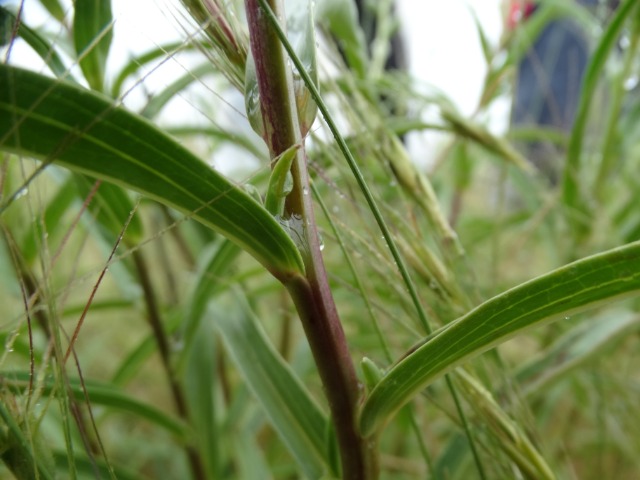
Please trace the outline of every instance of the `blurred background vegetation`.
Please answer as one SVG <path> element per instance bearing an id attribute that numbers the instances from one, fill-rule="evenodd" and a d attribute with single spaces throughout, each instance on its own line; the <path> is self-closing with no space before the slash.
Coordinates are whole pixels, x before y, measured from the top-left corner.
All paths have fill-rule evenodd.
<path id="1" fill-rule="evenodd" d="M 192 219 L 149 199 L 28 158 L 5 154 L 0 165 L 0 291 L 2 352 L 0 358 L 0 450 L 2 478 L 99 478 L 300 478 L 300 468 L 242 364 L 249 348 L 234 336 L 233 325 L 244 325 L 244 335 L 264 336 L 301 381 L 323 413 L 327 411 L 313 359 L 291 303 L 281 286 L 256 262 Z M 640 239 L 639 7 L 586 6 L 575 2 L 541 2 L 536 12 L 507 27 L 498 44 L 491 41 L 479 21 L 476 25 L 486 65 L 483 92 L 473 114 L 462 114 L 445 94 L 414 80 L 403 68 L 385 69 L 393 37 L 403 33 L 390 2 L 363 2 L 360 20 L 354 3 L 325 0 L 314 5 L 320 90 L 343 133 L 410 269 L 433 328 L 444 326 L 498 293 L 579 258 Z M 639 301 L 631 299 L 570 317 L 519 336 L 466 365 L 484 387 L 455 378 L 485 478 L 544 478 L 545 467 L 526 469 L 538 454 L 558 479 L 636 478 L 640 469 Z M 269 176 L 268 154 L 245 115 L 244 68 L 248 44 L 242 2 L 168 1 L 158 5 L 183 30 L 181 41 L 154 45 L 115 70 L 106 67 L 118 21 L 104 0 L 92 18 L 104 20 L 81 35 L 82 9 L 92 2 L 27 1 L 0 6 L 4 62 L 21 63 L 10 49 L 29 48 L 44 61 L 34 70 L 91 88 L 157 124 L 237 183 L 264 193 Z M 386 369 L 426 335 L 402 280 L 357 185 L 321 118 L 307 134 L 306 145 L 325 263 L 354 361 L 367 357 Z M 382 478 L 473 478 L 480 475 L 453 403 L 441 379 L 426 389 L 386 427 L 380 441 Z M 517 74 L 536 40 L 554 22 L 568 20 L 581 32 L 589 57 L 584 75 L 569 86 L 576 92 L 575 119 L 567 125 L 516 122 L 504 133 L 486 127 L 492 105 L 518 96 Z M 443 140 L 427 152 L 417 151 L 411 135 L 439 131 Z M 217 9 L 239 44 L 224 44 L 218 22 L 211 22 L 211 8 Z M 172 64 L 174 82 L 147 87 L 146 79 Z M 49 12 L 46 23 L 15 23 L 37 5 Z M 533 168 L 532 145 L 553 145 Z M 536 455 L 523 459 L 521 433 L 535 446 Z M 74 338 L 74 348 L 64 368 L 59 357 Z M 295 14 L 307 12 L 304 2 L 287 2 Z M 420 49 L 445 49 L 446 45 L 421 45 Z M 32 447 L 36 460 L 28 458 L 25 442 Z"/>

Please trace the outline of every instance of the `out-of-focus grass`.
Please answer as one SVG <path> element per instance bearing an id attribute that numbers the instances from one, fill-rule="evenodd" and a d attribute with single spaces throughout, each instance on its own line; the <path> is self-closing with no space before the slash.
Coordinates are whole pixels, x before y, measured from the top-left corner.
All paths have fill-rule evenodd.
<path id="1" fill-rule="evenodd" d="M 31 479 L 35 468 L 64 477 L 161 478 L 198 478 L 193 458 L 200 458 L 205 478 L 291 478 L 315 468 L 300 469 L 300 450 L 293 453 L 281 419 L 269 407 L 288 415 L 287 403 L 265 406 L 265 389 L 274 388 L 286 399 L 287 390 L 276 382 L 294 374 L 301 380 L 300 398 L 307 395 L 318 405 L 317 424 L 329 424 L 328 410 L 309 349 L 292 306 L 279 285 L 248 255 L 223 247 L 222 238 L 185 215 L 122 190 L 124 217 L 111 224 L 90 195 L 79 188 L 66 203 L 60 202 L 71 173 L 52 165 L 23 188 L 40 163 L 6 153 L 0 171 L 0 304 L 2 308 L 1 402 L 8 418 L 0 428 L 2 474 Z M 520 43 L 508 38 L 500 45 L 485 45 L 488 69 L 486 89 L 474 117 L 462 118 L 442 96 L 426 96 L 402 73 L 383 73 L 372 79 L 356 68 L 347 70 L 333 42 L 341 42 L 344 52 L 368 62 L 360 40 L 336 21 L 336 10 L 349 26 L 349 6 L 334 3 L 335 11 L 318 10 L 318 33 L 323 32 L 330 66 L 320 64 L 320 89 L 403 257 L 429 323 L 436 332 L 498 293 L 582 257 L 639 240 L 637 90 L 623 87 L 638 68 L 629 51 L 611 47 L 626 35 L 636 36 L 638 8 L 627 0 L 603 33 L 592 37 L 598 57 L 592 62 L 578 125 L 572 134 L 544 130 L 491 133 L 482 123 L 498 91 L 508 95 Z M 454 381 L 486 478 L 536 477 L 547 468 L 558 478 L 633 478 L 640 470 L 636 453 L 640 447 L 634 419 L 638 417 L 638 301 L 631 299 L 576 315 L 530 331 L 465 364 L 464 374 Z M 428 334 L 358 185 L 321 119 L 311 130 L 306 144 L 323 246 L 323 257 L 354 361 L 368 357 L 386 370 Z M 457 409 L 443 380 L 429 385 L 385 427 L 379 438 L 381 478 L 471 478 L 478 473 Z M 243 85 L 241 64 L 247 49 L 241 10 L 237 4 L 223 6 L 238 45 L 218 41 L 230 32 L 208 28 L 204 3 L 192 2 L 206 39 L 189 23 L 185 46 L 197 43 L 228 83 L 217 78 L 215 93 L 200 79 L 167 86 L 166 99 L 181 96 L 209 115 L 209 124 L 172 124 L 171 134 L 203 156 L 233 163 L 240 151 L 259 157 L 259 143 L 245 124 L 224 125 L 231 108 L 224 97 Z M 248 332 L 255 314 L 267 339 L 291 369 L 274 370 L 273 383 L 253 381 L 248 363 L 237 357 L 248 347 L 230 333 L 239 314 Z M 512 143 L 527 138 L 547 140 L 562 147 L 555 161 L 575 174 L 554 188 L 524 162 Z M 427 128 L 450 133 L 433 170 L 415 167 L 394 131 L 401 127 L 404 134 Z M 61 53 L 71 42 L 72 9 L 45 29 L 24 30 L 23 41 L 32 33 Z M 146 86 L 144 76 L 136 85 L 115 70 L 91 85 L 116 95 Z M 331 429 L 324 444 L 310 427 L 319 465 L 337 466 Z M 242 174 L 245 182 L 266 193 L 269 168 L 262 157 L 256 171 Z M 60 368 L 61 358 L 95 287 L 96 292 L 74 345 L 75 354 Z M 140 236 L 125 236 L 107 265 L 131 206 Z M 588 107 L 593 95 L 616 100 L 607 117 Z M 149 101 L 159 118 L 171 119 L 171 102 Z M 49 63 L 57 76 L 73 65 L 66 54 Z M 442 112 L 442 118 L 427 122 L 421 117 L 428 108 Z M 588 333 L 613 323 L 622 325 L 596 336 Z M 142 56 L 139 63 L 162 62 L 166 56 Z M 232 288 L 245 298 L 240 303 L 226 293 Z M 575 228 L 576 211 L 582 212 L 580 235 Z M 150 280 L 146 296 L 141 278 L 144 272 Z M 58 13 L 56 1 L 40 3 Z M 126 72 L 135 78 L 135 58 Z M 305 428 L 292 418 L 289 428 Z M 47 226 L 46 212 L 56 219 Z M 55 26 L 62 36 L 51 38 Z M 188 408 L 178 405 L 181 394 Z"/>

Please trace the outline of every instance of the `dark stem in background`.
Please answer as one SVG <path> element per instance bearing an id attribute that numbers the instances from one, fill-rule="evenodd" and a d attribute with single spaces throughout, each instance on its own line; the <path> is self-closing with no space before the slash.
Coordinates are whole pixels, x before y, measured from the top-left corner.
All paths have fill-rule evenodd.
<path id="1" fill-rule="evenodd" d="M 342 477 L 350 479 L 368 479 L 377 477 L 376 448 L 361 437 L 356 426 L 359 393 L 358 382 L 345 337 L 332 295 L 320 250 L 311 197 L 304 148 L 300 148 L 291 170 L 295 185 L 286 202 L 285 216 L 300 224 L 303 245 L 300 245 L 306 271 L 306 277 L 297 276 L 286 278 L 279 277 L 288 290 L 295 304 L 323 383 L 338 441 L 342 465 Z M 295 104 L 292 75 L 284 49 L 259 0 L 245 0 L 252 52 L 255 62 L 266 141 L 273 159 L 293 145 L 302 143 Z M 267 4 L 280 19 L 285 17 L 279 0 L 268 0 Z"/>
<path id="2" fill-rule="evenodd" d="M 163 324 L 151 280 L 148 273 L 148 266 L 140 250 L 133 250 L 132 256 L 142 289 L 149 323 L 156 341 L 163 366 L 166 373 L 178 416 L 189 423 L 188 410 L 182 388 L 171 366 L 169 339 Z M 185 450 L 189 463 L 193 478 L 197 480 L 203 480 L 207 479 L 204 467 L 204 463 L 197 450 L 193 445 L 186 445 Z"/>

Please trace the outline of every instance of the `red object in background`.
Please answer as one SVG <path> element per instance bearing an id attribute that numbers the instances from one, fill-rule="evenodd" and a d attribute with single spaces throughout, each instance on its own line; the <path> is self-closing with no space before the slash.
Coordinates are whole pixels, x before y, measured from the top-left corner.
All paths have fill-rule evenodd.
<path id="1" fill-rule="evenodd" d="M 536 5 L 534 1 L 520 0 L 512 0 L 510 3 L 508 16 L 507 19 L 507 25 L 510 30 L 513 30 L 520 23 L 527 18 L 534 12 Z"/>

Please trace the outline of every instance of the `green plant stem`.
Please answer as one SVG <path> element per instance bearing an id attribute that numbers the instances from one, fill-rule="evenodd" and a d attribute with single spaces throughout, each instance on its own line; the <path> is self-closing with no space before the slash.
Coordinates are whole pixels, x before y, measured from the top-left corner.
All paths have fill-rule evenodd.
<path id="1" fill-rule="evenodd" d="M 148 273 L 149 271 L 145 259 L 140 250 L 133 250 L 132 256 L 142 289 L 147 310 L 148 320 L 157 344 L 159 353 L 168 381 L 177 412 L 180 418 L 188 422 L 189 416 L 184 393 L 171 365 L 169 341 L 160 314 L 152 283 Z M 186 444 L 185 450 L 193 477 L 198 480 L 206 480 L 206 475 L 203 462 L 197 450 L 192 445 Z"/>
<path id="2" fill-rule="evenodd" d="M 360 392 L 358 382 L 345 337 L 330 288 L 320 249 L 309 186 L 305 152 L 303 147 L 297 153 L 291 170 L 295 186 L 285 203 L 285 217 L 301 220 L 302 240 L 301 251 L 305 267 L 305 276 L 295 275 L 280 279 L 289 291 L 298 312 L 325 390 L 339 445 L 343 478 L 356 479 L 368 479 L 377 477 L 376 451 L 371 442 L 366 443 L 356 428 L 357 411 Z M 292 73 L 287 63 L 284 49 L 267 13 L 273 11 L 281 17 L 282 9 L 279 0 L 271 0 L 267 3 L 256 0 L 245 0 L 252 53 L 255 61 L 265 135 L 264 136 L 273 159 L 293 145 L 302 143 L 294 97 Z"/>

